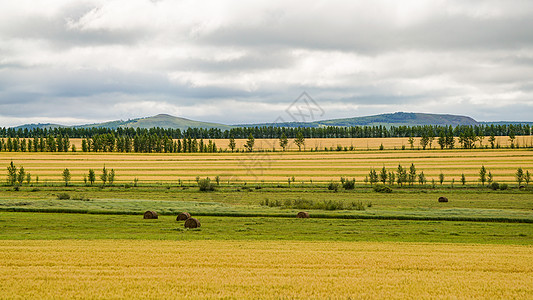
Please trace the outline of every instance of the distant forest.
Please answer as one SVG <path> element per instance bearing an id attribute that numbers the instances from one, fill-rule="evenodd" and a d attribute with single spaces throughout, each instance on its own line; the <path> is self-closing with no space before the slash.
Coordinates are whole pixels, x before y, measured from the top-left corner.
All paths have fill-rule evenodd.
<path id="1" fill-rule="evenodd" d="M 424 150 L 435 138 L 442 149 L 462 147 L 467 149 L 476 147 L 475 143 L 482 137 L 488 136 L 492 149 L 496 146 L 494 142 L 494 136 L 509 136 L 512 147 L 516 136 L 531 135 L 532 126 L 525 124 L 501 124 L 503 125 L 449 126 L 402 126 L 394 127 L 372 126 L 301 128 L 267 127 L 250 127 L 234 128 L 229 130 L 192 128 L 186 130 L 155 128 L 146 129 L 122 128 L 115 129 L 101 128 L 80 128 L 26 129 L 0 128 L 0 151 L 63 152 L 71 150 L 76 151 L 75 147 L 71 147 L 70 138 L 82 138 L 82 152 L 170 152 L 216 152 L 223 151 L 210 139 L 256 139 L 269 138 L 274 139 L 301 138 L 366 138 L 409 137 L 412 147 L 414 137 L 421 137 L 420 143 Z M 455 145 L 455 137 L 458 138 L 459 145 Z"/>
<path id="2" fill-rule="evenodd" d="M 161 137 L 165 136 L 171 139 L 195 138 L 200 139 L 225 139 L 234 138 L 239 139 L 248 138 L 251 134 L 255 138 L 279 138 L 284 134 L 289 138 L 295 138 L 300 132 L 306 138 L 368 138 L 391 137 L 418 137 L 429 136 L 438 137 L 443 133 L 447 136 L 459 137 L 463 135 L 488 136 L 531 135 L 533 127 L 528 124 L 493 124 L 471 126 L 463 125 L 454 127 L 450 126 L 434 126 L 430 125 L 418 126 L 394 126 L 390 127 L 380 126 L 363 126 L 341 127 L 334 126 L 320 127 L 299 127 L 295 128 L 266 126 L 262 127 L 247 127 L 233 128 L 228 130 L 195 128 L 188 128 L 188 130 L 156 128 L 145 129 L 137 128 L 120 128 L 116 129 L 102 128 L 80 128 L 70 127 L 47 129 L 35 128 L 30 130 L 26 129 L 0 128 L 0 138 L 29 138 L 53 136 L 60 136 L 74 138 L 91 138 L 97 135 L 110 134 L 116 137 L 128 137 L 133 138 L 144 135 L 155 135 Z"/>

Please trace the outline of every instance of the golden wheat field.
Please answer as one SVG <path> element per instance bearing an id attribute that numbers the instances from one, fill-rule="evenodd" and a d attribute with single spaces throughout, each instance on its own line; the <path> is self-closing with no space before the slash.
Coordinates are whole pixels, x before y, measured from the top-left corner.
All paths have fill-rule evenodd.
<path id="1" fill-rule="evenodd" d="M 386 150 L 401 149 L 404 145 L 408 150 L 410 147 L 409 138 L 405 137 L 399 137 L 397 138 L 309 138 L 305 139 L 305 149 L 309 150 L 312 149 L 324 150 L 325 147 L 329 149 L 332 148 L 336 149 L 338 146 L 350 148 L 352 145 L 355 149 L 364 150 L 377 150 L 382 144 Z M 259 150 L 270 150 L 274 149 L 277 151 L 283 150 L 279 145 L 279 139 L 255 139 L 254 149 Z M 515 142 L 522 146 L 533 146 L 533 136 L 517 136 Z M 511 145 L 510 141 L 508 136 L 497 136 L 495 142 L 502 147 L 507 147 Z M 216 143 L 217 147 L 228 150 L 229 139 L 211 139 Z M 236 149 L 245 150 L 244 146 L 248 139 L 235 139 Z M 293 139 L 288 139 L 288 144 L 286 150 L 291 151 L 298 151 L 298 148 Z M 74 138 L 70 142 L 77 147 L 78 151 L 81 150 L 82 139 Z M 480 142 L 476 142 L 476 147 L 490 146 L 487 136 Z M 420 138 L 414 138 L 414 148 L 420 148 Z M 432 149 L 440 149 L 436 139 L 432 143 Z M 456 146 L 459 146 L 459 140 L 455 137 Z"/>
<path id="2" fill-rule="evenodd" d="M 142 183 L 175 183 L 179 180 L 193 182 L 197 176 L 213 178 L 219 176 L 221 181 L 234 183 L 243 181 L 268 182 L 286 182 L 288 178 L 295 177 L 296 181 L 326 182 L 344 177 L 354 178 L 361 183 L 371 168 L 381 169 L 384 165 L 390 172 L 396 170 L 399 164 L 407 168 L 414 162 L 418 173 L 424 172 L 428 181 L 437 180 L 441 171 L 445 176 L 444 184 L 450 184 L 453 179 L 458 184 L 463 172 L 469 184 L 478 183 L 479 168 L 483 165 L 493 174 L 495 181 L 513 183 L 516 169 L 520 167 L 533 173 L 533 151 L 529 149 L 481 149 L 468 150 L 456 149 L 454 150 L 412 150 L 305 152 L 292 151 L 288 152 L 220 153 L 169 154 L 113 153 L 44 153 L 0 152 L 0 166 L 8 166 L 12 160 L 18 167 L 22 166 L 35 177 L 39 175 L 39 182 L 61 182 L 63 169 L 68 168 L 72 175 L 72 183 L 81 183 L 90 169 L 94 169 L 98 175 L 103 166 L 115 169 L 117 183 L 132 182 L 136 177 Z"/>
<path id="3" fill-rule="evenodd" d="M 246 241 L 160 241 L 104 240 L 96 241 L 70 240 L 48 241 L 5 241 L 0 241 L 0 278 L 1 298 L 19 299 L 100 298 L 147 298 L 151 299 L 200 298 L 322 298 L 439 298 L 530 299 L 533 291 L 533 247 L 529 246 L 348 242 Z"/>

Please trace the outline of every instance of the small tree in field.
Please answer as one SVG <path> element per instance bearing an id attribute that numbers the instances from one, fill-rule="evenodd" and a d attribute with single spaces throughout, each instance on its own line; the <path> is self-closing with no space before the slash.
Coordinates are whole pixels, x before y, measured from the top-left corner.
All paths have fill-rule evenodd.
<path id="1" fill-rule="evenodd" d="M 445 177 L 443 173 L 441 172 L 439 175 L 439 179 L 440 185 L 442 185 L 444 181 Z"/>
<path id="2" fill-rule="evenodd" d="M 485 167 L 483 166 L 482 166 L 479 173 L 479 179 L 481 182 L 483 187 L 486 180 L 486 176 L 487 172 Z"/>
<path id="3" fill-rule="evenodd" d="M 418 181 L 420 185 L 425 185 L 427 181 L 425 175 L 423 171 L 420 173 L 419 173 L 418 177 Z"/>
<path id="4" fill-rule="evenodd" d="M 234 151 L 236 146 L 235 140 L 232 136 L 229 140 L 229 145 L 228 145 L 232 152 Z"/>
<path id="5" fill-rule="evenodd" d="M 115 178 L 115 173 L 114 169 L 111 169 L 108 174 L 108 183 L 109 185 L 113 185 Z"/>
<path id="6" fill-rule="evenodd" d="M 108 172 L 106 168 L 105 169 L 105 165 L 102 170 L 102 175 L 101 173 L 100 178 L 103 184 L 103 186 L 105 186 L 108 179 Z"/>
<path id="7" fill-rule="evenodd" d="M 494 134 L 492 134 L 489 138 L 488 140 L 491 145 L 491 148 L 494 149 L 495 147 L 495 142 L 496 140 Z"/>
<path id="8" fill-rule="evenodd" d="M 286 133 L 282 133 L 282 135 L 279 139 L 280 148 L 281 147 L 282 147 L 283 151 L 285 151 L 288 144 L 288 139 L 286 135 L 284 134 Z"/>
<path id="9" fill-rule="evenodd" d="M 466 184 L 466 178 L 463 172 L 461 175 L 461 182 L 463 186 Z"/>
<path id="10" fill-rule="evenodd" d="M 305 146 L 305 139 L 302 133 L 299 131 L 294 141 L 297 146 L 298 146 L 300 152 L 302 146 Z"/>
<path id="11" fill-rule="evenodd" d="M 386 169 L 384 165 L 379 175 L 380 181 L 384 184 L 386 184 L 388 176 L 387 170 Z"/>
<path id="12" fill-rule="evenodd" d="M 516 180 L 518 184 L 518 186 L 522 186 L 521 185 L 524 180 L 524 173 L 522 168 L 520 168 L 522 167 L 518 168 L 515 174 Z"/>
<path id="13" fill-rule="evenodd" d="M 415 141 L 413 137 L 411 135 L 408 140 L 408 141 L 410 145 L 410 149 L 413 150 L 414 148 L 414 141 Z"/>
<path id="14" fill-rule="evenodd" d="M 92 169 L 90 169 L 88 175 L 88 180 L 91 186 L 92 185 L 93 185 L 96 179 L 94 170 Z"/>
<path id="15" fill-rule="evenodd" d="M 531 176 L 529 172 L 530 171 L 526 171 L 524 181 L 525 179 L 526 185 L 527 186 L 528 186 L 531 178 Z"/>
<path id="16" fill-rule="evenodd" d="M 415 183 L 416 177 L 416 168 L 414 164 L 412 163 L 409 170 L 408 181 L 409 181 L 409 185 L 413 185 Z"/>
<path id="17" fill-rule="evenodd" d="M 62 176 L 64 183 L 65 181 L 65 186 L 68 186 L 69 182 L 71 179 L 71 174 L 68 168 L 65 168 L 63 171 Z"/>
<path id="18" fill-rule="evenodd" d="M 10 165 L 7 167 L 8 173 L 8 181 L 9 185 L 15 185 L 15 184 L 17 181 L 17 168 L 12 161 L 11 161 Z"/>
<path id="19" fill-rule="evenodd" d="M 24 167 L 21 166 L 18 173 L 17 177 L 17 181 L 18 185 L 22 185 L 24 181 L 26 174 L 25 169 L 24 171 Z"/>
<path id="20" fill-rule="evenodd" d="M 255 140 L 252 134 L 250 132 L 250 134 L 247 141 L 245 145 L 245 147 L 248 152 L 252 152 L 253 151 L 254 143 L 255 145 Z"/>
<path id="21" fill-rule="evenodd" d="M 397 178 L 396 178 L 398 185 L 403 186 L 403 182 L 404 184 L 407 180 L 407 174 L 406 169 L 405 169 L 400 165 L 398 165 L 397 172 Z"/>
<path id="22" fill-rule="evenodd" d="M 378 176 L 376 171 L 374 170 L 376 169 L 371 169 L 369 173 L 369 181 L 372 186 L 373 184 L 378 182 Z"/>

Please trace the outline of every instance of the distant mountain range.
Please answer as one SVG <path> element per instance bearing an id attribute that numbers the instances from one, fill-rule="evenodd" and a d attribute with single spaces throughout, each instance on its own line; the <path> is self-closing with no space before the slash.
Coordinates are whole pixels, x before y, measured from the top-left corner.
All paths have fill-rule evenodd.
<path id="1" fill-rule="evenodd" d="M 374 115 L 370 116 L 336 119 L 308 122 L 296 122 L 269 124 L 269 123 L 240 125 L 238 126 L 267 126 L 290 127 L 311 127 L 334 126 L 384 126 L 388 127 L 393 126 L 406 126 L 429 125 L 441 125 L 439 126 L 450 125 L 454 126 L 463 125 L 479 125 L 480 123 L 470 117 L 465 116 L 442 114 L 414 113 L 397 112 L 395 113 Z"/>
<path id="2" fill-rule="evenodd" d="M 121 120 L 99 123 L 70 126 L 49 123 L 45 124 L 29 124 L 16 127 L 14 129 L 55 128 L 61 127 L 92 128 L 90 127 L 115 129 L 128 127 L 135 128 L 151 128 L 156 127 L 186 130 L 188 128 L 206 128 L 204 129 L 216 128 L 226 130 L 237 127 L 266 126 L 289 127 L 297 127 L 352 126 L 414 126 L 433 125 L 448 126 L 492 124 L 528 124 L 533 125 L 533 122 L 479 122 L 470 117 L 466 116 L 443 114 L 413 113 L 397 112 L 396 113 L 359 117 L 306 122 L 268 123 L 229 125 L 190 120 L 185 118 L 177 117 L 166 114 L 160 114 L 155 116 L 142 118 L 133 119 L 125 121 Z"/>

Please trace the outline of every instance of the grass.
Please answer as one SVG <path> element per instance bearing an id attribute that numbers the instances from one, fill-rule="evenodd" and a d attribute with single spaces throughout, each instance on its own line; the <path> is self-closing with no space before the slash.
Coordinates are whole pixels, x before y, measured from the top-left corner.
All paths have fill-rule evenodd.
<path id="1" fill-rule="evenodd" d="M 181 211 L 188 211 L 200 215 L 265 216 L 292 216 L 300 209 L 309 209 L 313 216 L 332 218 L 358 218 L 432 220 L 477 220 L 505 222 L 533 222 L 533 199 L 531 191 L 514 190 L 500 191 L 476 188 L 456 189 L 442 188 L 423 190 L 409 188 L 395 189 L 392 194 L 374 193 L 372 189 L 359 187 L 352 191 L 331 192 L 324 185 L 311 188 L 294 186 L 290 188 L 265 187 L 260 189 L 253 188 L 246 190 L 226 186 L 220 188 L 215 192 L 199 192 L 197 187 L 158 186 L 131 188 L 115 187 L 102 189 L 97 187 L 22 187 L 18 192 L 10 188 L 0 188 L 0 211 L 66 212 L 111 214 L 137 214 L 149 210 L 155 210 L 162 214 L 175 214 Z M 445 195 L 451 200 L 447 204 L 436 201 L 440 195 Z M 59 194 L 68 194 L 72 199 L 66 200 L 58 200 Z M 360 210 L 354 203 L 363 205 Z"/>
<path id="2" fill-rule="evenodd" d="M 106 239 L 174 240 L 291 240 L 314 241 L 359 241 L 406 242 L 459 243 L 498 244 L 514 244 L 533 245 L 533 228 L 532 224 L 512 223 L 434 221 L 390 220 L 309 219 L 297 219 L 294 214 L 293 218 L 259 217 L 245 217 L 196 216 L 202 223 L 200 230 L 185 230 L 182 222 L 176 221 L 177 213 L 170 216 L 161 216 L 156 220 L 144 220 L 142 214 L 132 215 L 101 215 L 85 214 L 0 212 L 0 240 L 21 240 Z"/>
<path id="3" fill-rule="evenodd" d="M 168 241 L 100 240 L 96 241 L 76 240 L 55 241 L 0 241 L 0 281 L 2 285 L 2 298 L 118 298 L 122 299 L 141 298 L 167 299 L 184 298 L 269 298 L 273 299 L 288 298 L 486 298 L 527 299 L 533 292 L 533 267 L 525 262 L 533 260 L 533 249 L 529 246 L 475 245 L 409 243 L 265 241 Z"/>

